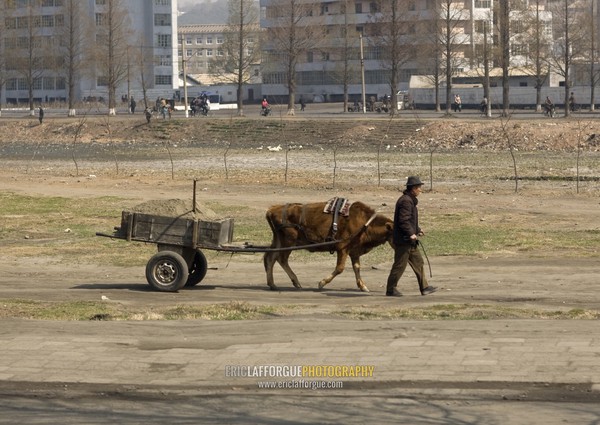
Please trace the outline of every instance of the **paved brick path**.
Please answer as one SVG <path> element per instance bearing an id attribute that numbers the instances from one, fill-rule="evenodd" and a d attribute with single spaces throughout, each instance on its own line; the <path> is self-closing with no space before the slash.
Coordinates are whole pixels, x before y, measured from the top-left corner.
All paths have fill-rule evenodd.
<path id="1" fill-rule="evenodd" d="M 395 381 L 429 381 L 461 383 L 474 382 L 523 382 L 587 384 L 600 397 L 600 335 L 597 321 L 508 320 L 490 321 L 363 321 L 296 318 L 257 321 L 113 322 L 54 322 L 22 320 L 3 320 L 0 330 L 0 381 L 87 383 L 105 383 L 121 385 L 156 385 L 166 388 L 198 388 L 206 386 L 253 385 L 268 378 L 226 376 L 227 367 L 232 365 L 253 366 L 281 365 L 288 366 L 324 365 L 341 366 L 374 365 L 373 377 L 343 378 L 343 382 L 361 381 L 373 384 Z"/>

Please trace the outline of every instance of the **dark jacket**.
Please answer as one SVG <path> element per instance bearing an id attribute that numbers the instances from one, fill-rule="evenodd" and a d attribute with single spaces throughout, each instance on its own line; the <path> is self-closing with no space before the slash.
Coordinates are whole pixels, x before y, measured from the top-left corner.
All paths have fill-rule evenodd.
<path id="1" fill-rule="evenodd" d="M 414 234 L 418 235 L 421 230 L 418 223 L 418 208 L 417 210 L 418 199 L 407 190 L 398 200 L 396 204 L 394 216 L 394 231 L 393 238 L 394 244 L 411 243 L 410 236 Z"/>

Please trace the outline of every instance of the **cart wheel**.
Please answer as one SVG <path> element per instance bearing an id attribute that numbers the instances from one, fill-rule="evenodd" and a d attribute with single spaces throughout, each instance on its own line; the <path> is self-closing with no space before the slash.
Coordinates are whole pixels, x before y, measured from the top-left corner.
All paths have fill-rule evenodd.
<path id="1" fill-rule="evenodd" d="M 156 290 L 166 292 L 176 292 L 184 286 L 188 277 L 188 268 L 186 263 L 182 256 L 175 252 L 167 251 L 160 251 L 149 260 L 146 267 L 146 278 L 149 284 Z"/>
<path id="2" fill-rule="evenodd" d="M 193 262 L 191 267 L 189 271 L 189 275 L 186 283 L 185 284 L 186 287 L 191 287 L 196 285 L 202 281 L 206 275 L 208 267 L 207 261 L 205 255 L 201 251 L 197 250 L 195 254 Z"/>

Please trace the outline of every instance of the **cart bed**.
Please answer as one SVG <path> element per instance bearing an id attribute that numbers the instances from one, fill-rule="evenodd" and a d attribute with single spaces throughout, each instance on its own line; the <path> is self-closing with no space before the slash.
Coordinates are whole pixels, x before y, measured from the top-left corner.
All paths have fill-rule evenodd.
<path id="1" fill-rule="evenodd" d="M 121 227 L 115 229 L 114 237 L 129 240 L 148 242 L 166 245 L 184 246 L 192 248 L 201 247 L 216 247 L 231 243 L 233 236 L 233 226 L 234 222 L 232 218 L 228 218 L 215 221 L 205 221 L 187 218 L 159 216 L 127 211 L 122 211 Z"/>

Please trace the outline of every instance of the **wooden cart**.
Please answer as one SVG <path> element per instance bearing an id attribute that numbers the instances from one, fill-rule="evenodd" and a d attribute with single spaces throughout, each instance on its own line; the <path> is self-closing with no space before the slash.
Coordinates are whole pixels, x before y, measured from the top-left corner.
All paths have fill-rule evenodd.
<path id="1" fill-rule="evenodd" d="M 155 290 L 171 292 L 177 291 L 185 286 L 194 286 L 201 282 L 205 276 L 208 268 L 206 259 L 201 249 L 232 250 L 243 250 L 242 248 L 228 247 L 232 240 L 234 220 L 230 218 L 217 221 L 207 221 L 178 217 L 170 217 L 123 211 L 120 227 L 115 227 L 113 234 L 96 233 L 96 235 L 130 241 L 134 241 L 157 244 L 158 251 L 148 262 L 146 268 L 146 279 Z"/>

